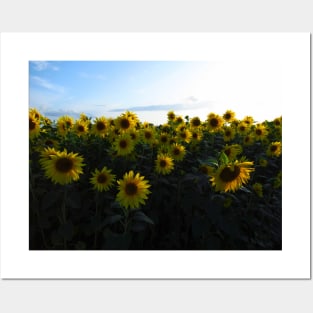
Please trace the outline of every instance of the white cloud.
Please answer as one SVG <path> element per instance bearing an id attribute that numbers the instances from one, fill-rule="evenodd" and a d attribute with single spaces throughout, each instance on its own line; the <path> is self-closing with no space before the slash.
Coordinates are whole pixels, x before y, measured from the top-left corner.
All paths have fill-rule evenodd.
<path id="1" fill-rule="evenodd" d="M 32 61 L 31 63 L 34 70 L 39 71 L 48 70 L 58 71 L 59 69 L 60 68 L 54 65 L 50 62 L 44 61 Z"/>
<path id="2" fill-rule="evenodd" d="M 49 90 L 54 91 L 61 93 L 65 92 L 64 91 L 64 87 L 50 83 L 49 81 L 38 76 L 31 76 L 31 80 L 37 85 L 41 87 L 45 88 Z"/>

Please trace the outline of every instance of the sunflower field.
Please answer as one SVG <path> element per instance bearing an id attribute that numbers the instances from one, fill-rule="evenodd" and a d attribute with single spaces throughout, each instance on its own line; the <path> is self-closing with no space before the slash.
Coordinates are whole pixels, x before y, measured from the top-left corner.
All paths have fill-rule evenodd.
<path id="1" fill-rule="evenodd" d="M 222 115 L 210 113 L 204 121 L 197 117 L 180 116 L 169 110 L 166 123 L 158 126 L 148 122 L 140 121 L 134 112 L 127 111 L 114 118 L 102 116 L 93 119 L 82 113 L 78 119 L 64 115 L 53 121 L 43 115 L 35 108 L 29 108 L 29 250 L 282 250 L 282 116 L 270 121 L 256 122 L 251 115 L 241 120 L 236 118 L 235 112 L 228 110 Z"/>

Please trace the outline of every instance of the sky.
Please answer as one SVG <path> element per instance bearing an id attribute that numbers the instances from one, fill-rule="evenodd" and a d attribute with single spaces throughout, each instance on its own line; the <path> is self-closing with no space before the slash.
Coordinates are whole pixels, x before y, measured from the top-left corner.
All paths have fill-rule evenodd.
<path id="1" fill-rule="evenodd" d="M 37 108 L 44 115 L 54 120 L 63 115 L 69 115 L 77 119 L 80 113 L 84 113 L 93 118 L 102 116 L 115 118 L 127 110 L 135 112 L 142 122 L 146 121 L 156 124 L 161 124 L 167 122 L 167 112 L 173 110 L 177 115 L 193 117 L 197 116 L 204 121 L 209 113 L 223 114 L 228 108 L 236 113 L 236 117 L 240 119 L 248 115 L 253 117 L 257 121 L 271 120 L 282 115 L 281 90 L 281 73 L 280 64 L 271 61 L 261 60 L 253 61 L 218 61 L 214 62 L 200 61 L 29 61 L 29 106 Z"/>

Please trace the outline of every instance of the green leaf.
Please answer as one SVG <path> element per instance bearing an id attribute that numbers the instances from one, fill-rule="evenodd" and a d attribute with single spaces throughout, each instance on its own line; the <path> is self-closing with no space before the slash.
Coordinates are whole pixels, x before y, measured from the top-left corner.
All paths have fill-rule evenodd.
<path id="1" fill-rule="evenodd" d="M 227 156 L 224 152 L 221 152 L 220 155 L 219 159 L 222 164 L 228 164 L 229 162 L 229 160 Z"/>
<path id="2" fill-rule="evenodd" d="M 240 187 L 239 191 L 240 190 L 241 190 L 247 193 L 251 193 L 251 191 L 245 187 L 244 186 Z"/>
<path id="3" fill-rule="evenodd" d="M 131 225 L 131 230 L 135 232 L 140 232 L 145 230 L 147 226 L 147 224 L 143 222 L 137 222 L 137 221 Z"/>
<path id="4" fill-rule="evenodd" d="M 117 215 L 113 215 L 108 217 L 103 220 L 102 225 L 103 226 L 110 225 L 115 223 L 121 220 L 122 219 L 122 215 L 118 214 Z"/>
<path id="5" fill-rule="evenodd" d="M 133 219 L 137 221 L 141 221 L 146 223 L 154 225 L 154 221 L 147 216 L 141 211 L 137 211 L 133 217 Z"/>

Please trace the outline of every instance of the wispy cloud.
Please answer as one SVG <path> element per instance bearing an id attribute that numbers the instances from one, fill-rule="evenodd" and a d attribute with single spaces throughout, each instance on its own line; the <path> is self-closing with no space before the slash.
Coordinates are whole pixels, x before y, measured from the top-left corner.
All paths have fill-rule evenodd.
<path id="1" fill-rule="evenodd" d="M 58 71 L 59 69 L 60 68 L 54 65 L 50 62 L 44 61 L 32 61 L 30 62 L 34 70 L 39 71 L 49 70 Z"/>
<path id="2" fill-rule="evenodd" d="M 108 78 L 105 75 L 101 74 L 91 74 L 84 72 L 80 72 L 79 75 L 81 78 L 90 79 L 102 80 L 106 80 Z"/>
<path id="3" fill-rule="evenodd" d="M 208 100 L 204 101 L 199 101 L 194 97 L 188 97 L 189 101 L 183 101 L 182 103 L 166 104 L 156 105 L 140 106 L 136 106 L 125 108 L 118 108 L 110 110 L 109 112 L 121 112 L 129 110 L 130 111 L 154 111 L 175 110 L 187 110 L 201 108 L 207 108 L 205 107 L 212 109 L 213 107 L 213 102 Z"/>
<path id="4" fill-rule="evenodd" d="M 38 76 L 31 76 L 31 80 L 37 85 L 44 88 L 49 90 L 58 92 L 63 93 L 64 91 L 64 87 L 54 84 L 45 79 L 42 78 Z"/>

